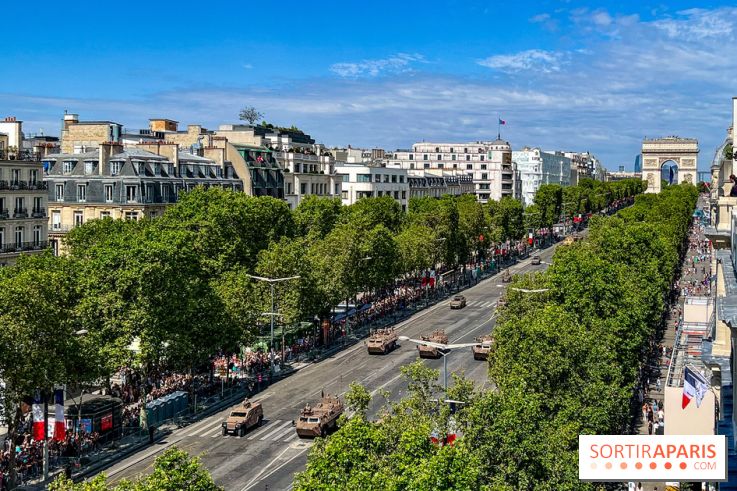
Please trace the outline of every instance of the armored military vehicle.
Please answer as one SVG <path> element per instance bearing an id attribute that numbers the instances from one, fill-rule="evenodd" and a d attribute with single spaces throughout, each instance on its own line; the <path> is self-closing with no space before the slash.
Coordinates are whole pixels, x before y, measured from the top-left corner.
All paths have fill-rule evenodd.
<path id="1" fill-rule="evenodd" d="M 378 329 L 372 332 L 370 337 L 366 342 L 367 349 L 369 354 L 386 354 L 397 346 L 398 335 L 393 328 L 386 328 L 384 329 Z"/>
<path id="2" fill-rule="evenodd" d="M 512 280 L 512 276 L 509 270 L 507 270 L 503 273 L 502 278 L 502 282 L 507 283 L 511 282 Z"/>
<path id="3" fill-rule="evenodd" d="M 484 335 L 486 336 L 477 337 L 475 340 L 477 344 L 472 346 L 472 350 L 473 354 L 475 360 L 487 360 L 492 344 L 492 339 L 493 339 L 491 335 Z"/>
<path id="4" fill-rule="evenodd" d="M 248 429 L 254 426 L 261 425 L 263 420 L 263 411 L 261 401 L 252 401 L 245 399 L 242 404 L 231 411 L 226 421 L 222 423 L 222 435 L 232 434 L 242 437 Z"/>
<path id="5" fill-rule="evenodd" d="M 343 402 L 337 397 L 323 394 L 321 401 L 314 406 L 308 404 L 301 410 L 299 418 L 296 422 L 296 430 L 299 437 L 306 438 L 321 436 L 322 437 L 326 436 L 328 431 L 337 427 L 337 420 L 344 410 Z"/>
<path id="6" fill-rule="evenodd" d="M 420 337 L 422 341 L 428 341 L 433 343 L 444 344 L 448 344 L 448 337 L 444 330 L 434 330 L 429 336 L 424 335 Z M 419 357 L 424 358 L 437 358 L 441 356 L 438 348 L 427 345 L 418 344 Z"/>

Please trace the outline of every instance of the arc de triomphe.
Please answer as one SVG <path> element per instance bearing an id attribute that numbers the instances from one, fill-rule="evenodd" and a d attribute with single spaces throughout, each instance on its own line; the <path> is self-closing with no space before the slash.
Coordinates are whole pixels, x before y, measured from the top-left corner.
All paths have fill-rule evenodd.
<path id="1" fill-rule="evenodd" d="M 690 138 L 682 138 L 674 136 L 654 139 L 644 139 L 642 145 L 642 167 L 643 179 L 648 181 L 647 193 L 658 193 L 661 189 L 661 169 L 666 162 L 671 161 L 677 165 L 677 174 L 673 183 L 687 182 L 695 185 L 697 174 L 697 164 L 699 149 L 697 140 Z"/>

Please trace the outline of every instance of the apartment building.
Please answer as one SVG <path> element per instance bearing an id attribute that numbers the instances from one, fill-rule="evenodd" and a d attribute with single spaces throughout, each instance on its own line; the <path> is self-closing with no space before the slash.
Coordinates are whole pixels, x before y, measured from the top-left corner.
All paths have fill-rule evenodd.
<path id="1" fill-rule="evenodd" d="M 518 197 L 520 189 L 519 177 L 512 157 L 511 146 L 504 140 L 498 139 L 491 142 L 482 141 L 470 143 L 415 143 L 411 149 L 397 150 L 386 157 L 385 162 L 389 165 L 411 170 L 461 171 L 472 178 L 477 199 L 484 204 L 490 200 L 498 200 L 505 196 Z"/>
<path id="2" fill-rule="evenodd" d="M 47 196 L 46 185 L 43 181 L 43 168 L 40 162 L 18 153 L 23 143 L 20 122 L 17 122 L 17 132 L 8 131 L 7 125 L 4 129 L 8 132 L 0 135 L 1 150 L 6 150 L 0 153 L 0 266 L 12 265 L 20 254 L 43 252 L 48 246 L 47 205 Z M 9 153 L 9 140 L 13 142 L 12 149 Z"/>
<path id="3" fill-rule="evenodd" d="M 336 166 L 336 172 L 342 176 L 341 197 L 343 205 L 350 205 L 363 198 L 389 196 L 398 201 L 403 211 L 406 211 L 410 194 L 410 187 L 407 170 L 397 167 L 388 167 L 370 166 L 359 164 L 345 164 Z"/>
<path id="4" fill-rule="evenodd" d="M 570 185 L 572 161 L 561 152 L 546 152 L 538 148 L 525 147 L 522 151 L 512 151 L 512 160 L 516 162 L 520 177 L 521 185 L 521 196 L 526 205 L 532 204 L 536 192 L 542 184 L 557 184 L 563 186 Z"/>

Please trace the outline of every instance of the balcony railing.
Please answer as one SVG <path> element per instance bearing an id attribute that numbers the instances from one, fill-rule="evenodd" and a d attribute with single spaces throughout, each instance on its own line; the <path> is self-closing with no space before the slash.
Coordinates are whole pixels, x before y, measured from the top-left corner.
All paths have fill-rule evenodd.
<path id="1" fill-rule="evenodd" d="M 5 208 L 1 208 L 3 209 L 0 209 L 0 219 L 8 219 L 9 217 L 9 210 Z"/>
<path id="2" fill-rule="evenodd" d="M 26 208 L 15 208 L 14 213 L 14 218 L 26 218 L 28 215 L 28 209 Z"/>
<path id="3" fill-rule="evenodd" d="M 42 250 L 48 248 L 48 241 L 36 241 L 32 242 L 26 242 L 14 243 L 0 244 L 0 253 L 13 253 L 18 252 Z"/>
<path id="4" fill-rule="evenodd" d="M 32 211 L 32 217 L 37 218 L 42 218 L 46 216 L 46 208 L 41 207 L 43 208 L 34 208 Z"/>
<path id="5" fill-rule="evenodd" d="M 38 180 L 36 181 L 28 181 L 0 180 L 0 190 L 8 190 L 12 191 L 21 190 L 46 190 L 48 186 L 46 182 Z"/>
<path id="6" fill-rule="evenodd" d="M 41 160 L 41 154 L 32 152 L 27 150 L 13 151 L 9 151 L 6 149 L 2 149 L 0 152 L 0 160 L 21 161 L 33 161 L 37 162 Z"/>

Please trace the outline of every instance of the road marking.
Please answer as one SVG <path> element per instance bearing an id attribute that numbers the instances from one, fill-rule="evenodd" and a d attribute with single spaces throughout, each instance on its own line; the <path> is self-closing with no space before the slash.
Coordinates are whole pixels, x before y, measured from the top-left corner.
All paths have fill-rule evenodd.
<path id="1" fill-rule="evenodd" d="M 292 435 L 283 440 L 286 443 L 290 442 L 292 440 L 298 436 L 296 432 L 296 430 Z"/>
<path id="2" fill-rule="evenodd" d="M 265 475 L 261 479 L 266 479 L 285 466 L 308 449 L 310 448 L 311 444 L 308 444 L 291 457 Z M 288 447 L 274 459 L 253 479 L 240 491 L 246 491 L 254 486 L 265 470 L 269 467 L 287 451 L 291 449 L 292 446 Z"/>
<path id="3" fill-rule="evenodd" d="M 400 373 L 395 376 L 391 379 L 378 387 L 371 392 L 371 396 L 373 397 L 377 392 L 395 381 L 403 375 Z"/>
<path id="4" fill-rule="evenodd" d="M 297 435 L 296 431 L 293 427 L 288 427 L 277 433 L 271 440 L 276 441 L 285 437 L 289 432 L 293 432 L 294 435 Z"/>
<path id="5" fill-rule="evenodd" d="M 487 324 L 495 318 L 497 314 L 496 309 L 493 314 L 485 321 L 471 329 L 471 330 L 467 331 L 460 336 L 455 339 L 451 341 L 451 344 L 455 343 L 473 332 Z"/>
<path id="6" fill-rule="evenodd" d="M 273 429 L 274 426 L 283 420 L 277 420 L 272 421 L 268 421 L 263 424 L 264 428 L 262 428 L 258 430 L 248 437 L 249 440 L 253 440 L 260 436 L 262 434 L 272 429 Z"/>
<path id="7" fill-rule="evenodd" d="M 222 422 L 218 420 L 213 423 L 214 422 L 212 422 L 196 430 L 185 436 L 197 436 L 197 435 L 201 436 L 209 432 L 216 427 L 221 425 L 223 423 Z"/>
<path id="8" fill-rule="evenodd" d="M 285 421 L 284 423 L 275 428 L 274 427 L 272 431 L 260 438 L 260 442 L 266 440 L 280 432 L 287 426 L 292 424 L 292 422 L 290 421 Z"/>

